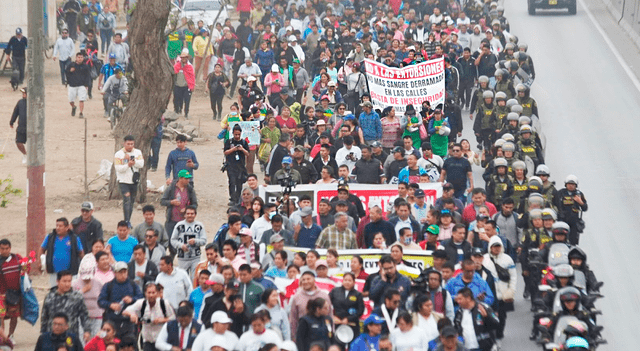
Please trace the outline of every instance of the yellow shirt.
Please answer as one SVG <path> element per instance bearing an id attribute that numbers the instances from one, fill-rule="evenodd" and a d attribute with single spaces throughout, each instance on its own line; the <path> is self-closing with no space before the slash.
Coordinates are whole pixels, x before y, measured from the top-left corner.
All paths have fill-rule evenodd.
<path id="1" fill-rule="evenodd" d="M 196 36 L 193 42 L 193 46 L 194 54 L 199 57 L 204 57 L 205 49 L 205 48 L 207 44 L 208 38 L 201 36 Z M 210 43 L 207 52 L 207 56 L 213 55 L 213 43 L 214 42 Z"/>

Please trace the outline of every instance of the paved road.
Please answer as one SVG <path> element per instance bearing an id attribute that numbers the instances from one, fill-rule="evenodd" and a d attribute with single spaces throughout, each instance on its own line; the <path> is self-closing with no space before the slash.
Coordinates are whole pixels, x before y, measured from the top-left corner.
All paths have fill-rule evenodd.
<path id="1" fill-rule="evenodd" d="M 551 170 L 552 177 L 561 189 L 565 175 L 572 173 L 578 176 L 589 205 L 589 210 L 585 215 L 587 229 L 580 243 L 588 255 L 588 261 L 599 279 L 605 282 L 602 292 L 607 296 L 596 304 L 604 313 L 598 321 L 605 326 L 604 337 L 610 342 L 599 350 L 638 350 L 638 345 L 633 340 L 640 322 L 640 275 L 631 271 L 635 268 L 632 260 L 637 256 L 635 228 L 640 226 L 640 217 L 633 211 L 639 197 L 640 165 L 633 155 L 637 149 L 637 134 L 640 129 L 640 121 L 637 117 L 640 106 L 640 93 L 586 13 L 581 1 L 578 5 L 578 15 L 570 16 L 563 12 L 544 12 L 534 17 L 527 15 L 526 0 L 511 0 L 504 3 L 513 33 L 528 44 L 535 64 L 537 77 L 531 93 L 538 103 L 544 131 L 547 137 L 547 164 Z M 520 278 L 515 312 L 509 314 L 503 350 L 539 350 L 538 346 L 528 340 L 532 317 L 528 311 L 529 303 L 522 298 L 522 282 Z M 613 39 L 624 56 L 633 64 L 638 51 L 615 26 L 614 20 L 595 2 L 589 5 L 597 19 Z M 466 118 L 464 136 L 471 140 L 471 122 Z M 481 185 L 480 170 L 475 171 L 476 182 Z"/>

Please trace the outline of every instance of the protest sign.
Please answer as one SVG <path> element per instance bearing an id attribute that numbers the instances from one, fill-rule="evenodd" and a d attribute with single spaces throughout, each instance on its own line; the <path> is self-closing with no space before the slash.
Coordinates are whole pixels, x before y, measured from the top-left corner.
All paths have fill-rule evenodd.
<path id="1" fill-rule="evenodd" d="M 260 121 L 243 121 L 241 122 L 229 122 L 229 130 L 232 131 L 234 126 L 237 124 L 241 125 L 242 131 L 241 138 L 248 141 L 249 146 L 256 146 L 260 144 Z"/>
<path id="2" fill-rule="evenodd" d="M 411 104 L 418 110 L 423 101 L 428 100 L 433 108 L 440 104 L 444 104 L 445 98 L 445 70 L 443 57 L 436 59 L 400 68 L 389 67 L 377 61 L 365 59 L 366 74 L 372 102 L 375 108 L 383 109 L 388 106 L 393 106 L 399 114 L 404 114 L 406 105 Z"/>

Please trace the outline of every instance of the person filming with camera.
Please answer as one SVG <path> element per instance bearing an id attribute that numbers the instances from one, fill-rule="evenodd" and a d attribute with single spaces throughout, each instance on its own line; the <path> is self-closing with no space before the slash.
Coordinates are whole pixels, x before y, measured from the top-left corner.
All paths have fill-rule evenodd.
<path id="1" fill-rule="evenodd" d="M 296 185 L 301 183 L 301 174 L 296 170 L 292 168 L 292 157 L 286 155 L 282 160 L 282 168 L 276 172 L 274 176 L 271 179 L 271 185 L 280 185 L 286 188 L 292 188 Z"/>
<path id="2" fill-rule="evenodd" d="M 229 180 L 229 195 L 230 201 L 228 205 L 233 206 L 239 203 L 242 185 L 248 176 L 245 165 L 245 159 L 249 154 L 249 147 L 247 141 L 241 138 L 242 132 L 240 125 L 236 124 L 233 128 L 233 137 L 225 141 L 224 147 L 225 163 L 222 168 L 223 173 L 226 169 Z"/>
<path id="3" fill-rule="evenodd" d="M 133 324 L 141 325 L 141 333 L 143 341 L 143 351 L 155 350 L 155 343 L 165 323 L 176 318 L 174 310 L 169 303 L 158 296 L 158 289 L 155 283 L 149 282 L 144 287 L 145 299 L 140 299 L 125 309 L 122 313 L 123 316 L 128 317 Z"/>

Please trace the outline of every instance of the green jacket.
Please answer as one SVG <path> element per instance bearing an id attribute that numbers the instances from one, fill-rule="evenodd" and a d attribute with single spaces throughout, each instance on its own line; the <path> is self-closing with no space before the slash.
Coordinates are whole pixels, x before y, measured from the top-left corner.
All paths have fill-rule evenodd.
<path id="1" fill-rule="evenodd" d="M 264 289 L 261 285 L 253 281 L 252 281 L 247 284 L 241 283 L 239 293 L 250 314 L 253 314 L 255 310 L 261 303 L 261 296 Z"/>

